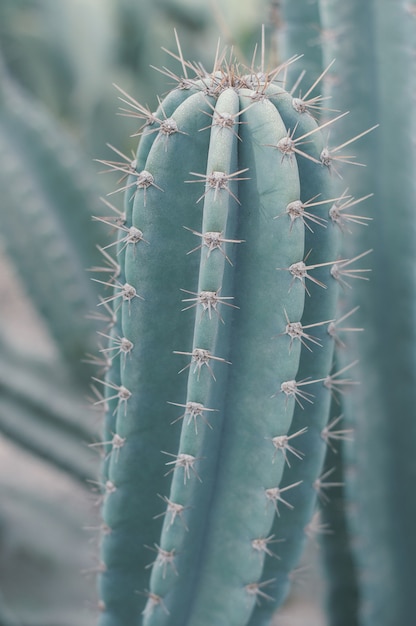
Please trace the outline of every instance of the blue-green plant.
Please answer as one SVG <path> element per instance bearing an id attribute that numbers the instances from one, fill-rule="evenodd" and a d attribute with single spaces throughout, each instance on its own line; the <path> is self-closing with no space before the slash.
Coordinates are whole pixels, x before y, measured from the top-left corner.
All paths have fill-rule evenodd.
<path id="1" fill-rule="evenodd" d="M 325 132 L 343 113 L 319 126 L 312 116 L 321 99 L 292 97 L 278 82 L 290 63 L 266 72 L 263 47 L 261 67 L 241 67 L 233 57 L 218 53 L 212 72 L 184 60 L 178 43 L 181 74 L 166 73 L 178 83 L 153 113 L 123 92 L 121 98 L 139 120 L 141 138 L 136 158 L 106 162 L 122 179 L 119 191 L 126 190 L 124 209 L 115 246 L 118 267 L 106 302 L 113 305 L 114 323 L 108 350 L 113 351 L 112 366 L 103 382 L 107 413 L 104 437 L 102 569 L 100 580 L 103 626 L 178 624 L 232 626 L 269 623 L 272 612 L 287 596 L 290 573 L 300 558 L 307 527 L 314 513 L 317 495 L 336 485 L 323 470 L 331 396 L 352 383 L 348 365 L 337 371 L 331 367 L 337 335 L 336 309 L 339 286 L 356 262 L 340 257 L 341 211 L 355 201 L 346 193 L 334 198 L 332 181 L 337 155 L 325 142 Z"/>
<path id="2" fill-rule="evenodd" d="M 373 248 L 371 263 L 372 277 L 367 289 L 360 283 L 352 295 L 346 290 L 345 299 L 350 307 L 360 306 L 355 319 L 357 325 L 366 329 L 359 337 L 351 337 L 350 348 L 360 360 L 357 370 L 363 382 L 357 392 L 346 399 L 344 411 L 349 427 L 355 428 L 355 444 L 345 446 L 347 509 L 361 596 L 359 615 L 360 623 L 366 626 L 377 624 L 389 625 L 413 622 L 414 598 L 412 582 L 416 577 L 416 543 L 415 539 L 416 501 L 412 493 L 416 472 L 412 451 L 416 440 L 414 409 L 416 399 L 415 332 L 415 206 L 416 202 L 415 183 L 416 159 L 414 136 L 415 123 L 416 27 L 416 5 L 414 1 L 348 2 L 322 0 L 320 4 L 325 60 L 336 57 L 337 75 L 330 71 L 326 92 L 337 109 L 341 102 L 352 112 L 342 133 L 334 128 L 334 140 L 343 143 L 346 133 L 353 132 L 371 119 L 380 123 L 380 128 L 363 143 L 360 157 L 367 165 L 364 178 L 361 167 L 345 173 L 343 186 L 353 186 L 360 194 L 368 184 L 374 195 L 371 203 L 372 227 L 360 230 L 355 238 L 347 238 L 346 255 L 356 255 L 360 249 Z"/>
<path id="3" fill-rule="evenodd" d="M 345 107 L 351 111 L 344 124 L 331 130 L 332 140 L 340 145 L 367 126 L 379 121 L 380 128 L 360 143 L 358 152 L 343 149 L 344 159 L 367 163 L 367 168 L 346 168 L 336 186 L 339 192 L 349 187 L 359 195 L 372 191 L 374 195 L 369 201 L 370 215 L 375 219 L 371 227 L 354 230 L 354 223 L 345 224 L 344 231 L 353 230 L 355 236 L 345 238 L 342 254 L 353 258 L 366 249 L 373 249 L 369 263 L 372 270 L 371 282 L 355 281 L 358 289 L 345 289 L 342 298 L 347 310 L 355 310 L 350 327 L 365 329 L 365 333 L 352 333 L 338 355 L 340 366 L 349 362 L 353 353 L 358 360 L 357 377 L 363 382 L 353 394 L 347 395 L 334 414 L 344 413 L 343 429 L 354 430 L 354 441 L 343 442 L 337 455 L 332 455 L 332 464 L 338 459 L 337 475 L 344 475 L 345 487 L 336 490 L 338 496 L 323 509 L 324 518 L 334 525 L 334 535 L 325 535 L 323 543 L 330 569 L 329 582 L 330 624 L 392 625 L 413 622 L 413 599 L 412 581 L 416 578 L 416 544 L 413 530 L 416 518 L 415 499 L 410 493 L 416 477 L 412 453 L 416 439 L 414 416 L 415 394 L 415 310 L 414 247 L 416 227 L 415 216 L 415 113 L 416 5 L 414 1 L 383 0 L 379 2 L 317 0 L 295 3 L 307 18 L 301 39 L 312 44 L 308 34 L 317 23 L 323 67 L 336 60 L 325 77 L 323 95 L 331 98 L 327 107 Z M 283 14 L 293 10 L 293 3 L 286 0 L 282 5 Z M 284 41 L 294 46 L 294 38 L 289 26 Z"/>

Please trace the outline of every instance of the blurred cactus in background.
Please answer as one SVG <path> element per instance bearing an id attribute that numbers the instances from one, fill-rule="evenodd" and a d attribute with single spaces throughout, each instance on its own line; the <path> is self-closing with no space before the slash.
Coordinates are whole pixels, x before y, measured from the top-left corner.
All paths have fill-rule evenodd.
<path id="1" fill-rule="evenodd" d="M 115 116 L 118 94 L 122 115 L 133 115 L 136 99 L 160 120 L 171 117 L 169 99 L 179 64 L 165 53 L 176 48 L 174 29 L 178 31 L 182 53 L 204 82 L 204 68 L 212 68 L 219 36 L 243 65 L 251 67 L 253 50 L 265 23 L 267 69 L 302 54 L 277 78 L 296 102 L 310 102 L 295 136 L 301 136 L 303 125 L 322 125 L 321 147 L 336 146 L 327 156 L 332 191 L 315 191 L 338 200 L 330 217 L 325 204 L 310 210 L 332 223 L 305 223 L 305 254 L 316 252 L 308 226 L 324 240 L 332 226 L 342 237 L 342 248 L 326 261 L 351 259 L 351 264 L 340 264 L 339 310 L 323 315 L 332 327 L 336 355 L 331 374 L 359 361 L 352 371 L 341 375 L 346 392 L 333 398 L 328 423 L 323 412 L 318 426 L 304 425 L 306 412 L 297 407 L 287 431 L 288 464 L 277 448 L 273 471 L 281 470 L 283 485 L 304 481 L 286 496 L 293 509 L 281 505 L 268 539 L 288 539 L 275 545 L 264 544 L 263 586 L 252 587 L 251 606 L 241 600 L 222 625 L 266 625 L 288 591 L 288 575 L 301 556 L 305 526 L 308 535 L 320 534 L 327 594 L 326 617 L 318 626 L 394 626 L 413 623 L 413 583 L 416 579 L 416 501 L 412 488 L 416 481 L 414 408 L 416 399 L 415 274 L 415 152 L 416 0 L 260 0 L 205 3 L 201 0 L 2 0 L 0 7 L 0 240 L 5 282 L 1 288 L 4 323 L 0 333 L 0 420 L 2 471 L 0 482 L 0 626 L 91 626 L 97 623 L 96 573 L 111 583 L 111 568 L 103 573 L 98 542 L 103 484 L 124 471 L 120 438 L 120 466 L 111 453 L 118 425 L 131 422 L 123 401 L 116 421 L 113 414 L 121 398 L 112 392 L 130 379 L 129 369 L 113 365 L 133 356 L 122 350 L 120 317 L 113 331 L 112 287 L 104 285 L 134 275 L 134 251 L 126 249 L 126 234 L 120 230 L 120 217 L 132 207 L 130 187 L 123 207 L 121 194 L 107 196 L 115 190 L 109 176 L 99 175 L 124 159 L 116 178 L 123 178 L 136 142 L 140 123 Z M 243 315 L 241 297 L 228 301 L 231 269 L 225 257 L 220 311 L 208 309 L 194 332 L 215 344 L 225 341 L 231 316 Z M 175 573 L 168 562 L 143 570 L 148 581 L 135 587 L 137 625 L 146 602 L 153 603 Z M 317 345 L 299 355 L 294 341 L 289 357 L 301 364 L 296 380 L 314 378 L 321 356 Z M 216 438 L 204 421 L 186 412 L 181 446 L 195 434 Z M 143 485 L 169 505 L 171 474 L 164 478 L 163 464 L 173 458 L 159 458 L 159 484 Z M 309 522 L 315 499 L 302 500 L 310 482 L 320 490 L 320 517 Z M 152 530 L 144 542 L 160 552 L 175 528 L 165 521 L 161 544 Z M 131 327 L 142 302 L 125 303 L 123 325 Z M 212 388 L 212 377 L 191 370 L 188 392 L 201 382 Z M 139 145 L 139 160 L 156 137 L 148 125 Z M 197 297 L 178 288 L 197 292 L 197 278 L 177 287 L 179 299 Z M 214 104 L 202 98 L 199 113 L 209 127 Z M 169 431 L 161 449 L 173 455 L 178 437 Z M 311 475 L 307 459 L 310 446 L 323 469 Z M 103 536 L 102 557 L 114 557 L 111 534 Z M 183 467 L 175 470 L 172 490 L 184 490 Z M 245 140 L 251 135 L 246 123 L 249 111 L 243 113 L 237 131 Z M 237 172 L 251 159 L 234 137 L 239 158 Z M 315 327 L 309 334 L 320 343 L 327 341 L 326 327 Z M 150 206 L 158 189 L 142 187 L 134 204 L 145 194 Z M 193 209 L 203 192 L 185 184 Z M 101 410 L 106 401 L 110 404 L 103 443 Z M 205 170 L 193 163 L 188 166 L 187 181 Z M 140 254 L 149 255 L 152 249 L 143 230 Z M 172 341 L 172 350 L 192 352 L 192 332 L 185 348 Z M 146 548 L 141 566 L 161 557 Z M 318 320 L 313 306 L 302 321 L 305 326 Z M 316 150 L 315 139 L 308 136 L 301 150 Z M 334 125 L 326 123 L 346 109 L 350 113 Z M 205 416 L 214 429 L 219 418 L 216 411 Z M 196 270 L 199 250 L 185 259 Z M 230 180 L 227 201 L 239 196 Z M 168 401 L 189 405 L 173 393 L 174 383 Z M 297 220 L 286 239 L 299 237 Z M 195 235 L 182 228 L 181 238 L 189 242 Z M 178 137 L 177 161 L 193 156 L 182 153 Z M 208 130 L 198 133 L 198 145 L 210 136 Z M 300 199 L 313 203 L 307 186 Z M 302 291 L 296 284 L 289 294 L 291 300 Z M 166 159 L 165 145 L 159 141 L 160 159 Z M 233 366 L 217 362 L 214 373 Z M 238 185 L 244 192 L 252 183 L 242 180 Z M 286 215 L 272 222 L 280 230 Z M 203 232 L 193 223 L 183 223 L 197 233 Z M 103 514 L 115 519 L 107 502 Z M 102 624 L 128 624 L 108 621 L 103 611 Z M 116 231 L 120 233 L 118 249 L 113 244 Z M 209 323 L 219 326 L 212 336 Z M 228 239 L 249 240 L 241 234 Z M 16 291 L 18 308 L 11 306 Z"/>

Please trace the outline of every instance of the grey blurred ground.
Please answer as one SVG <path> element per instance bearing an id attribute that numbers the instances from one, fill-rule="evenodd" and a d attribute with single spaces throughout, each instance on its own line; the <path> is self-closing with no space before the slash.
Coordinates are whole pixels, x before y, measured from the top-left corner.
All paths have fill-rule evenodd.
<path id="1" fill-rule="evenodd" d="M 88 489 L 84 490 L 67 476 L 21 450 L 0 436 L 0 515 L 3 525 L 0 529 L 1 534 L 0 588 L 10 608 L 28 624 L 35 626 L 93 626 L 96 600 L 95 593 L 94 570 L 98 562 L 98 551 L 94 531 L 86 529 L 98 525 L 98 507 L 93 495 Z M 18 279 L 5 259 L 0 253 L 0 315 L 8 336 L 16 345 L 33 353 L 54 356 L 54 350 L 44 326 L 22 291 Z M 319 605 L 322 597 L 321 578 L 317 561 L 317 546 L 310 545 L 299 571 L 299 576 L 287 605 L 277 615 L 272 626 L 325 626 L 325 619 Z M 18 587 L 26 587 L 31 590 L 26 610 L 19 604 Z"/>

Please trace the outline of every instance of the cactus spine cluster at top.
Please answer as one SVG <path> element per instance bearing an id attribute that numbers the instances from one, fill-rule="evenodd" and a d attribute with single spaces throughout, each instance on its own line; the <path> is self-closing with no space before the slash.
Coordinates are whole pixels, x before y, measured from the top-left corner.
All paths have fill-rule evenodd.
<path id="1" fill-rule="evenodd" d="M 107 282 L 110 295 L 100 304 L 108 310 L 111 366 L 103 383 L 107 415 L 104 435 L 102 569 L 100 578 L 101 626 L 235 626 L 267 624 L 274 609 L 287 595 L 289 575 L 299 559 L 306 528 L 313 515 L 317 496 L 335 483 L 321 471 L 332 426 L 327 426 L 331 396 L 350 383 L 349 372 L 333 370 L 333 354 L 337 333 L 336 306 L 339 283 L 354 272 L 353 260 L 340 259 L 339 242 L 344 209 L 355 202 L 349 195 L 334 199 L 331 188 L 338 152 L 325 145 L 330 121 L 319 127 L 314 118 L 320 98 L 297 99 L 281 87 L 285 66 L 272 71 L 243 68 L 233 59 L 217 58 L 212 73 L 183 60 L 179 47 L 182 77 L 166 71 L 178 83 L 153 114 L 125 94 L 122 99 L 142 122 L 140 146 L 135 161 L 107 162 L 121 177 L 120 191 L 126 190 L 125 211 L 107 220 L 119 233 L 114 259 L 115 277 Z"/>

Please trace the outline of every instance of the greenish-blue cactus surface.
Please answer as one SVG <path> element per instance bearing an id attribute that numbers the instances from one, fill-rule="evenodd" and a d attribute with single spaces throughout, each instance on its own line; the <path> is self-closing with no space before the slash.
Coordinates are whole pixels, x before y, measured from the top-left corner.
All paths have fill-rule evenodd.
<path id="1" fill-rule="evenodd" d="M 297 563 L 318 496 L 334 483 L 323 471 L 331 396 L 352 381 L 348 372 L 332 370 L 338 289 L 349 260 L 340 258 L 339 212 L 351 196 L 333 197 L 333 158 L 325 139 L 334 119 L 319 128 L 313 116 L 316 103 L 294 97 L 280 86 L 285 66 L 269 71 L 241 67 L 229 55 L 218 56 L 211 73 L 183 59 L 179 47 L 182 75 L 176 77 L 177 85 L 153 113 L 123 93 L 122 98 L 139 120 L 141 138 L 136 159 L 106 163 L 120 175 L 119 192 L 126 191 L 124 211 L 116 225 L 118 236 L 113 247 L 118 269 L 100 306 L 106 307 L 113 322 L 108 348 L 112 366 L 102 381 L 107 412 L 104 437 L 106 452 L 102 478 L 101 626 L 238 626 L 267 623 L 273 611 L 287 596 L 290 573 Z"/>
<path id="2" fill-rule="evenodd" d="M 375 218 L 372 227 L 360 229 L 356 237 L 346 237 L 346 255 L 355 257 L 363 250 L 374 248 L 371 258 L 372 279 L 368 284 L 358 279 L 355 291 L 345 290 L 346 307 L 360 306 L 354 320 L 355 325 L 365 328 L 365 334 L 352 334 L 348 350 L 359 358 L 357 375 L 363 382 L 355 394 L 347 397 L 343 409 L 347 426 L 355 429 L 355 446 L 344 445 L 347 513 L 360 587 L 359 623 L 364 626 L 405 624 L 414 622 L 414 581 L 416 577 L 416 509 L 412 486 L 416 479 L 416 466 L 414 462 L 416 382 L 415 352 L 416 334 L 415 260 L 416 204 L 415 185 L 416 155 L 414 138 L 415 120 L 416 32 L 416 3 L 412 0 L 383 0 L 375 2 L 320 0 L 325 60 L 337 59 L 328 76 L 325 94 L 333 96 L 332 106 L 339 107 L 340 103 L 351 111 L 342 132 L 334 127 L 333 140 L 342 145 L 348 135 L 353 136 L 377 120 L 381 127 L 361 144 L 359 154 L 344 147 L 343 154 L 357 154 L 356 159 L 367 164 L 367 169 L 357 168 L 346 171 L 342 183 L 359 193 L 374 192 L 370 215 Z M 345 350 L 339 353 L 340 364 L 349 358 Z"/>

